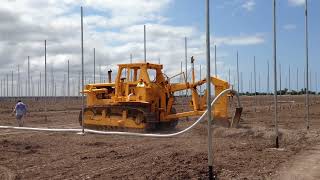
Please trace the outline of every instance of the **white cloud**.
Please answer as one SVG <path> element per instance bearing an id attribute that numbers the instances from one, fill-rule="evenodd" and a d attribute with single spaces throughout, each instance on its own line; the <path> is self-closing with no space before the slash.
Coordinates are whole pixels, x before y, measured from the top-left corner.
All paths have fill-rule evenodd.
<path id="1" fill-rule="evenodd" d="M 265 42 L 264 36 L 261 34 L 256 34 L 254 35 L 244 35 L 238 36 L 220 37 L 216 37 L 215 40 L 215 44 L 220 45 L 254 45 L 261 44 Z"/>
<path id="2" fill-rule="evenodd" d="M 287 31 L 291 31 L 296 29 L 298 27 L 294 24 L 285 24 L 284 26 L 283 24 L 283 29 Z"/>
<path id="3" fill-rule="evenodd" d="M 289 4 L 294 6 L 298 6 L 303 5 L 305 4 L 305 0 L 288 0 Z"/>
<path id="4" fill-rule="evenodd" d="M 179 26 L 166 24 L 168 19 L 163 14 L 173 0 L 159 0 L 155 1 L 145 0 L 124 0 L 120 1 L 110 0 L 89 0 L 84 2 L 84 38 L 85 68 L 87 79 L 92 79 L 93 61 L 93 48 L 96 47 L 96 64 L 103 66 L 103 76 L 106 68 L 114 68 L 116 64 L 129 62 L 129 55 L 133 54 L 134 63 L 143 59 L 143 24 L 147 24 L 147 58 L 156 63 L 160 57 L 168 75 L 173 75 L 180 66 L 180 62 L 184 60 L 184 37 L 188 36 L 188 53 L 189 57 L 193 55 L 199 60 L 204 60 L 205 39 L 203 34 L 195 26 Z M 16 70 L 19 63 L 22 78 L 25 78 L 27 56 L 30 56 L 33 80 L 37 81 L 39 72 L 44 70 L 44 40 L 47 39 L 47 56 L 49 71 L 53 67 L 55 74 L 55 78 L 61 85 L 66 69 L 67 60 L 69 59 L 72 73 L 71 77 L 77 80 L 80 69 L 81 56 L 80 35 L 80 8 L 77 0 L 52 0 L 48 1 L 30 0 L 3 1 L 0 7 L 0 64 L 1 62 L 0 73 L 1 77 L 12 70 Z M 264 43 L 264 35 L 256 35 L 216 37 L 215 43 L 226 46 L 253 45 Z M 219 57 L 228 56 L 226 52 L 219 51 Z"/>
<path id="5" fill-rule="evenodd" d="M 255 0 L 245 0 L 241 6 L 243 8 L 247 10 L 248 11 L 252 11 L 254 9 L 255 5 L 256 5 Z"/>

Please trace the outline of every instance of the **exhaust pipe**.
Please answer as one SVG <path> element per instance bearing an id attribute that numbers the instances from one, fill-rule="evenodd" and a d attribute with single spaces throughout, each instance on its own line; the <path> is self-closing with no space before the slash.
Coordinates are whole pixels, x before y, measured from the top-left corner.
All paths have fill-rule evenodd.
<path id="1" fill-rule="evenodd" d="M 111 68 L 108 72 L 108 82 L 111 83 L 111 76 L 112 72 Z"/>

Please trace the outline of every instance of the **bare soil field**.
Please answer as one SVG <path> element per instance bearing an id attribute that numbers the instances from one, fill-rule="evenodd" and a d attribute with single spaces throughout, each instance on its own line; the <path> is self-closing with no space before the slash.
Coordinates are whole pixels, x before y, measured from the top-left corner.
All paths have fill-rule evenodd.
<path id="1" fill-rule="evenodd" d="M 0 129 L 0 179 L 207 179 L 207 130 L 206 121 L 185 134 L 172 138 L 165 139 L 102 135 L 87 134 L 42 132 L 10 130 Z M 304 96 L 279 96 L 279 115 L 280 149 L 274 149 L 274 117 L 273 96 L 246 97 L 242 95 L 241 100 L 244 109 L 239 129 L 231 129 L 213 126 L 214 136 L 213 140 L 214 154 L 214 169 L 219 179 L 274 179 L 285 176 L 283 170 L 291 167 L 297 157 L 300 161 L 302 156 L 320 144 L 320 97 L 311 96 L 310 119 L 310 130 L 306 130 Z M 78 115 L 81 107 L 80 100 L 59 98 L 55 100 L 48 100 L 48 120 L 44 121 L 43 106 L 43 100 L 24 100 L 28 105 L 30 112 L 25 120 L 25 127 L 80 128 L 78 121 Z M 9 125 L 16 126 L 15 118 L 11 114 L 15 101 L 7 99 L 0 99 L 0 125 Z M 193 123 L 195 119 L 183 120 L 178 125 L 175 131 L 184 129 Z M 188 108 L 179 99 L 179 103 L 175 105 L 178 111 Z"/>

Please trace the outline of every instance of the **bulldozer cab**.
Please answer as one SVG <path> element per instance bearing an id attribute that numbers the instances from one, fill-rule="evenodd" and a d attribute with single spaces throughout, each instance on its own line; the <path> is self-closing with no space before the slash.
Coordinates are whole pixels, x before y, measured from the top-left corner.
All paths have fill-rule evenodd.
<path id="1" fill-rule="evenodd" d="M 116 91 L 114 95 L 121 99 L 127 98 L 127 101 L 137 101 L 135 100 L 142 101 L 147 101 L 148 93 L 149 89 L 151 89 L 154 85 L 165 81 L 164 77 L 161 70 L 162 70 L 163 66 L 159 64 L 143 63 L 135 63 L 131 64 L 118 64 L 119 69 L 115 81 Z"/>

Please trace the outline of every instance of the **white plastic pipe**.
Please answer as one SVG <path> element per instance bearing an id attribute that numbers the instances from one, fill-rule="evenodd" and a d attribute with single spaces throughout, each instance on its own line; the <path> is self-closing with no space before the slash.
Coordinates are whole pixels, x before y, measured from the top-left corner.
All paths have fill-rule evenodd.
<path id="1" fill-rule="evenodd" d="M 187 128 L 181 131 L 175 133 L 167 134 L 157 134 L 139 133 L 127 132 L 107 131 L 100 131 L 88 129 L 84 129 L 85 132 L 96 134 L 115 135 L 133 136 L 144 137 L 166 138 L 173 137 L 184 133 L 190 130 L 202 121 L 205 116 L 207 112 L 206 110 L 198 119 L 197 121 Z M 82 132 L 82 129 L 57 129 L 51 128 L 53 129 L 47 128 L 40 128 L 24 127 L 4 126 L 0 126 L 0 129 L 12 129 L 23 130 L 40 131 L 59 132 Z M 223 91 L 212 101 L 211 106 L 212 106 L 216 103 L 219 98 L 228 92 L 233 92 L 236 96 L 238 100 L 238 107 L 241 107 L 239 96 L 237 92 L 231 89 L 227 89 Z"/>

